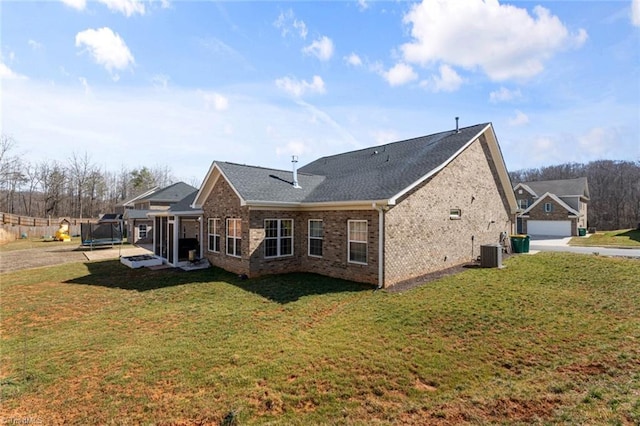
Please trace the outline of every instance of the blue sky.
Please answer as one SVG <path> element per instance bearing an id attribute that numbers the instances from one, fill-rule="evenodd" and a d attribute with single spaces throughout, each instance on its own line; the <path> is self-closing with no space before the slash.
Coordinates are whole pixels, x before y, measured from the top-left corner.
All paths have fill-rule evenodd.
<path id="1" fill-rule="evenodd" d="M 640 161 L 640 1 L 584 1 L 502 2 L 487 0 L 405 2 L 401 1 L 215 2 L 202 1 L 67 0 L 61 1 L 0 1 L 0 64 L 2 132 L 17 141 L 17 152 L 33 162 L 55 159 L 64 162 L 74 154 L 87 154 L 93 163 L 109 171 L 146 166 L 170 166 L 176 178 L 192 183 L 201 181 L 214 159 L 290 170 L 291 155 L 298 155 L 302 165 L 322 156 L 452 129 L 457 115 L 462 126 L 492 121 L 509 170 L 602 159 Z"/>

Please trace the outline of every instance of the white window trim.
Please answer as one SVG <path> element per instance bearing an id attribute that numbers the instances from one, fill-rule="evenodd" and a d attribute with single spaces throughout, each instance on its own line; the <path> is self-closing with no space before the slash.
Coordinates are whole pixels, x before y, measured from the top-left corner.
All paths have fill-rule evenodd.
<path id="1" fill-rule="evenodd" d="M 324 224 L 322 219 L 309 219 L 308 222 L 308 255 L 309 257 L 322 258 L 323 256 L 324 255 L 319 255 L 311 254 L 311 240 L 318 240 L 322 241 L 322 251 L 324 254 Z M 311 234 L 311 222 L 319 222 L 322 224 L 322 228 L 323 236 L 321 237 L 312 237 Z"/>
<path id="2" fill-rule="evenodd" d="M 216 236 L 218 240 L 218 246 L 220 247 L 221 243 L 220 224 L 220 218 L 208 218 L 208 227 L 207 229 L 208 233 L 207 246 L 207 251 L 215 253 L 220 253 L 220 250 L 215 250 L 215 245 L 213 250 L 210 246 L 210 239 L 213 235 L 214 240 Z M 214 233 L 209 232 L 211 229 L 210 223 L 214 223 Z M 215 226 L 216 220 L 217 222 L 217 226 Z"/>
<path id="3" fill-rule="evenodd" d="M 146 238 L 148 233 L 148 225 L 146 224 L 139 224 L 138 227 L 138 238 L 143 239 L 141 238 Z M 143 228 L 144 226 L 144 230 L 143 232 Z M 144 231 L 144 235 L 143 237 L 143 233 Z"/>
<path id="4" fill-rule="evenodd" d="M 242 229 L 239 236 L 229 236 L 229 225 L 230 221 L 239 221 L 241 225 L 241 218 L 226 218 L 226 239 L 225 243 L 226 247 L 226 254 L 232 257 L 239 258 L 243 257 L 235 254 L 237 246 L 237 244 L 241 244 L 242 240 Z M 228 251 L 230 247 L 228 243 L 230 237 L 234 240 L 233 248 L 234 248 L 233 252 Z M 242 253 L 241 246 L 240 248 L 240 253 Z"/>
<path id="5" fill-rule="evenodd" d="M 544 211 L 545 213 L 549 213 L 553 212 L 553 204 L 551 203 L 545 203 L 544 206 Z"/>
<path id="6" fill-rule="evenodd" d="M 450 209 L 449 218 L 453 220 L 457 220 L 461 219 L 461 215 L 462 213 L 461 209 L 457 208 L 453 208 L 455 209 Z"/>
<path id="7" fill-rule="evenodd" d="M 519 199 L 518 202 L 518 207 L 521 209 L 526 210 L 529 206 L 528 199 Z"/>
<path id="8" fill-rule="evenodd" d="M 347 262 L 353 264 L 364 265 L 368 265 L 368 220 L 348 220 L 347 238 L 348 242 L 347 247 Z M 364 222 L 367 227 L 366 234 L 367 232 L 367 240 L 363 241 L 357 240 L 351 240 L 350 237 L 351 224 L 358 222 Z M 351 242 L 358 243 L 364 243 L 366 251 L 365 254 L 367 262 L 360 262 L 351 260 Z"/>
<path id="9" fill-rule="evenodd" d="M 274 219 L 276 218 L 268 218 L 264 220 L 263 225 L 263 229 L 265 229 L 265 235 L 264 240 L 276 240 L 276 255 L 272 256 L 266 256 L 266 246 L 265 244 L 264 257 L 266 259 L 270 259 L 286 257 L 290 257 L 294 255 L 294 241 L 295 243 L 294 234 L 294 220 L 290 218 Z M 277 236 L 266 238 L 266 221 L 277 221 Z M 281 241 L 284 239 L 291 239 L 291 254 L 281 254 Z M 285 237 L 281 236 L 282 224 L 283 221 L 291 221 L 291 236 L 287 236 Z"/>

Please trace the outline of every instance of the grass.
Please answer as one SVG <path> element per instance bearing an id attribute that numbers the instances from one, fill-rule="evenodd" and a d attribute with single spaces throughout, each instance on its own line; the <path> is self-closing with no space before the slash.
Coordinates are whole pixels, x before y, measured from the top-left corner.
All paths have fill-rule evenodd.
<path id="1" fill-rule="evenodd" d="M 309 274 L 295 274 L 243 281 L 218 269 L 182 273 L 169 270 L 131 270 L 115 262 L 79 263 L 3 275 L 0 280 L 2 301 L 1 422 L 30 418 L 49 424 L 355 424 L 640 424 L 640 263 L 634 260 L 551 253 L 505 259 L 506 269 L 471 269 L 400 294 L 372 291 L 371 287 Z"/>
<path id="2" fill-rule="evenodd" d="M 598 232 L 586 238 L 582 237 L 576 237 L 571 239 L 569 244 L 573 246 L 598 247 L 610 247 L 633 248 L 640 248 L 640 230 L 622 230 L 603 232 Z"/>
<path id="3" fill-rule="evenodd" d="M 41 238 L 23 239 L 19 239 L 7 244 L 0 245 L 0 252 L 4 252 L 28 249 L 49 248 L 57 246 L 76 246 L 81 244 L 81 237 L 72 237 L 71 242 L 52 241 Z"/>
<path id="4" fill-rule="evenodd" d="M 65 242 L 47 240 L 43 238 L 19 239 L 6 244 L 0 245 L 0 253 L 5 252 L 29 249 L 42 249 L 58 247 L 72 247 L 79 246 L 82 242 L 81 237 L 72 237 L 71 241 Z M 121 245 L 124 247 L 132 247 L 132 245 L 126 242 Z M 113 245 L 117 248 L 120 244 L 117 243 Z M 107 245 L 111 247 L 111 244 Z"/>

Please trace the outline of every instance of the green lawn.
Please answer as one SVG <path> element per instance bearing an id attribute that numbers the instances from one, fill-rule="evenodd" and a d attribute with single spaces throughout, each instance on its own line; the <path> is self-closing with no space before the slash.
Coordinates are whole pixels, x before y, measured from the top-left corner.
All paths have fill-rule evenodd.
<path id="1" fill-rule="evenodd" d="M 570 245 L 575 246 L 598 247 L 619 247 L 640 248 L 640 230 L 629 230 L 622 230 L 603 232 L 598 232 L 586 238 L 582 237 L 575 237 L 570 240 Z"/>
<path id="2" fill-rule="evenodd" d="M 54 267 L 1 275 L 2 325 L 0 371 L 2 396 L 0 423 L 29 418 L 45 424 L 220 424 L 321 424 L 640 424 L 640 264 L 637 260 L 543 253 L 510 257 L 504 269 L 471 269 L 403 293 L 388 293 L 357 284 L 306 274 L 297 274 L 244 281 L 217 269 L 186 273 L 169 270 L 131 270 L 114 261 Z"/>

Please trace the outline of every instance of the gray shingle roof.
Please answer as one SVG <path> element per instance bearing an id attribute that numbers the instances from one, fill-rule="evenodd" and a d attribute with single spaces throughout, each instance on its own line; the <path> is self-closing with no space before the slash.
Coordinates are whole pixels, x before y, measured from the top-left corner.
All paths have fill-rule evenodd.
<path id="1" fill-rule="evenodd" d="M 442 165 L 483 129 L 489 124 L 486 123 L 460 129 L 459 133 L 453 130 L 365 149 L 322 158 L 300 168 L 300 172 L 323 175 L 327 177 L 310 195 L 306 200 L 311 202 L 365 200 L 378 200 L 391 198 L 430 172 Z"/>
<path id="2" fill-rule="evenodd" d="M 523 182 L 522 184 L 526 185 L 534 191 L 538 197 L 543 195 L 548 192 L 561 197 L 566 196 L 573 196 L 580 195 L 589 198 L 588 186 L 586 177 L 572 179 L 554 180 L 541 181 Z"/>
<path id="3" fill-rule="evenodd" d="M 292 172 L 223 162 L 215 163 L 244 200 L 258 202 L 282 202 L 301 203 L 381 200 L 390 199 L 426 175 L 440 167 L 474 137 L 480 133 L 490 123 L 485 123 L 463 128 L 458 132 L 451 130 L 435 134 L 363 149 L 321 158 L 300 168 L 298 174 L 299 190 L 292 186 Z"/>
<path id="4" fill-rule="evenodd" d="M 167 211 L 174 212 L 180 212 L 199 211 L 199 209 L 195 209 L 191 207 L 191 203 L 192 204 L 199 190 L 196 190 L 191 193 L 178 202 L 172 205 Z"/>
<path id="5" fill-rule="evenodd" d="M 179 182 L 153 192 L 152 194 L 135 201 L 138 202 L 145 202 L 149 201 L 154 202 L 178 202 L 188 195 L 197 190 L 197 189 L 183 182 Z"/>

